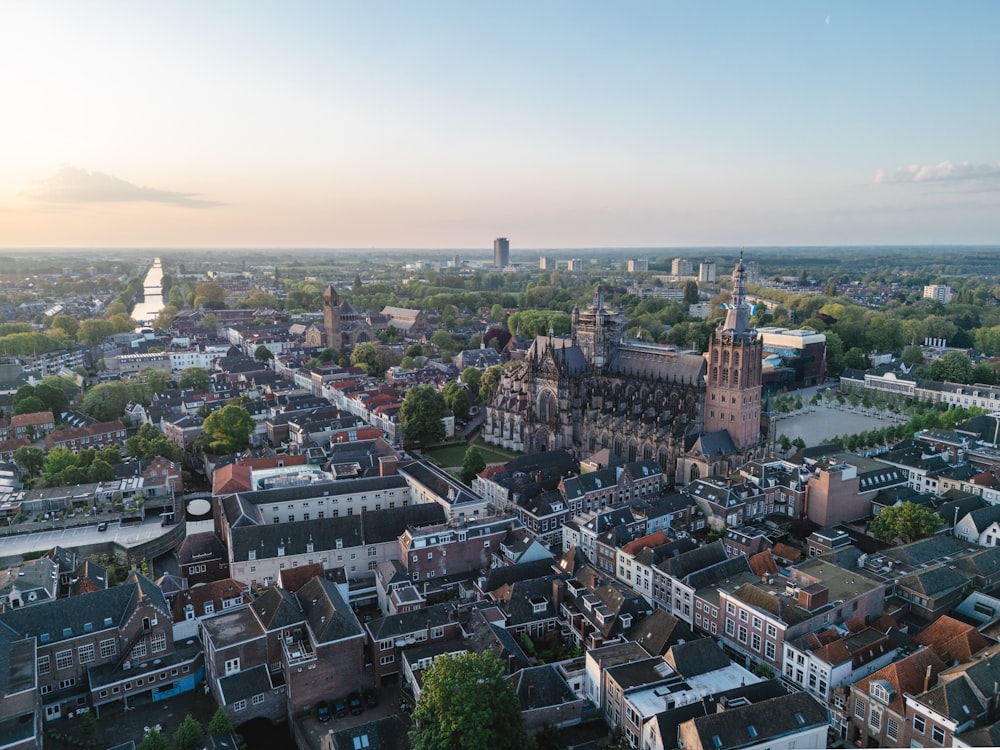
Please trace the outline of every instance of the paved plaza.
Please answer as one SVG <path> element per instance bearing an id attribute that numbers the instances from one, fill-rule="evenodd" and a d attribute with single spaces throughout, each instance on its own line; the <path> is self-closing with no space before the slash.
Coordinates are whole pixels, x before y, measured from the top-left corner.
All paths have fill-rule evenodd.
<path id="1" fill-rule="evenodd" d="M 868 431 L 892 425 L 906 420 L 906 416 L 896 416 L 889 414 L 880 417 L 874 409 L 867 410 L 860 408 L 852 410 L 850 406 L 826 405 L 807 406 L 802 412 L 780 417 L 776 425 L 775 438 L 785 435 L 791 440 L 801 437 L 808 447 L 819 445 L 837 436 L 844 436 Z"/>

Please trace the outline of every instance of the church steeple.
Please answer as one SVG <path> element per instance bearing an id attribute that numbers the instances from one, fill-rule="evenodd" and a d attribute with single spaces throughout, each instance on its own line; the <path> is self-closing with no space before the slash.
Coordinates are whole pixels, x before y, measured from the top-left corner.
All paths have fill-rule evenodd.
<path id="1" fill-rule="evenodd" d="M 733 272 L 733 290 L 725 321 L 717 328 L 710 346 L 708 367 L 706 375 L 706 397 L 704 427 L 706 432 L 727 431 L 737 449 L 743 450 L 757 445 L 760 441 L 762 344 L 756 330 L 752 329 L 750 323 L 751 307 L 746 300 L 745 283 L 746 276 L 742 250 Z"/>

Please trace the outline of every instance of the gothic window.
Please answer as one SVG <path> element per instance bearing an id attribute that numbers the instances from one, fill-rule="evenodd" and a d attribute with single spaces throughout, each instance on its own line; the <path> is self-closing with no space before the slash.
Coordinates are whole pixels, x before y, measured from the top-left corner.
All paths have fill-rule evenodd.
<path id="1" fill-rule="evenodd" d="M 739 382 L 739 370 L 734 370 L 733 375 L 733 384 L 738 386 Z"/>
<path id="2" fill-rule="evenodd" d="M 551 392 L 552 391 L 544 390 L 539 394 L 538 403 L 538 414 L 540 421 L 545 422 L 554 421 L 557 417 L 557 406 L 555 398 Z"/>
<path id="3" fill-rule="evenodd" d="M 636 444 L 630 443 L 628 447 L 628 461 L 633 462 L 637 460 L 637 449 Z"/>
<path id="4" fill-rule="evenodd" d="M 698 465 L 692 463 L 690 470 L 690 474 L 689 481 L 694 481 L 700 478 L 700 471 Z"/>
<path id="5" fill-rule="evenodd" d="M 728 366 L 729 364 L 729 351 L 727 350 L 723 352 L 723 366 Z"/>
<path id="6" fill-rule="evenodd" d="M 740 362 L 740 357 L 739 352 L 734 352 L 733 357 L 733 365 L 737 367 L 739 366 Z"/>

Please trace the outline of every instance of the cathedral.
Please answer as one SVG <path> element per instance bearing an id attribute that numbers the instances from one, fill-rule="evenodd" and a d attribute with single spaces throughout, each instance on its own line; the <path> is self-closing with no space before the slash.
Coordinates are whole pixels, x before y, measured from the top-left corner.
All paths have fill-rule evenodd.
<path id="1" fill-rule="evenodd" d="M 745 297 L 745 273 L 742 254 L 733 272 L 733 291 L 725 320 L 716 330 L 707 355 L 624 338 L 626 323 L 623 311 L 607 309 L 599 286 L 588 310 L 573 309 L 570 337 L 537 336 L 523 358 L 506 367 L 493 401 L 488 407 L 482 434 L 486 442 L 526 453 L 565 448 L 581 458 L 606 447 L 627 461 L 655 458 L 669 479 L 679 484 L 712 474 L 723 475 L 750 459 L 762 456 L 765 447 L 761 434 L 761 380 L 762 346 L 759 335 L 750 325 L 751 308 Z"/>

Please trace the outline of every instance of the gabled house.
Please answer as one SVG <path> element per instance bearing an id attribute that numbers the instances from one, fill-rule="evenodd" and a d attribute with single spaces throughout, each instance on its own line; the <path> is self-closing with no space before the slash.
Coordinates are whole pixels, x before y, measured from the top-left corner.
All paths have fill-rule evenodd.
<path id="1" fill-rule="evenodd" d="M 273 721 L 286 721 L 311 711 L 318 701 L 371 687 L 364 670 L 365 632 L 337 585 L 318 576 L 293 594 L 277 587 L 269 587 L 248 606 L 242 606 L 202 621 L 205 644 L 206 680 L 215 699 L 237 725 L 252 718 L 265 717 Z"/>

